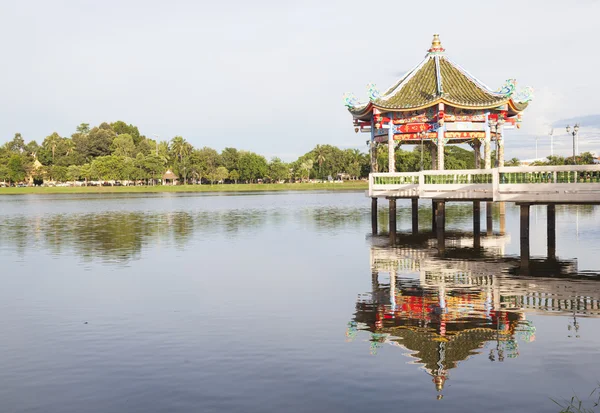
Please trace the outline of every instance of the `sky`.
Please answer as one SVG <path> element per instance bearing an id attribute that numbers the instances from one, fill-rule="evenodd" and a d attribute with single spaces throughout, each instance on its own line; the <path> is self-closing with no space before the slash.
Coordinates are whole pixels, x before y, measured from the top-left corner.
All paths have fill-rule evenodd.
<path id="1" fill-rule="evenodd" d="M 367 83 L 374 83 L 383 91 L 424 58 L 434 33 L 438 33 L 448 56 L 494 90 L 510 78 L 516 78 L 520 87 L 533 86 L 536 97 L 524 114 L 522 130 L 506 131 L 506 157 L 535 157 L 535 136 L 539 138 L 539 157 L 550 153 L 548 133 L 554 127 L 554 154 L 569 155 L 572 137 L 565 132 L 565 124 L 581 121 L 579 150 L 600 152 L 600 109 L 596 105 L 600 93 L 597 18 L 600 13 L 600 0 L 483 2 L 479 1 L 399 1 L 258 1 L 52 0 L 1 0 L 0 5 L 0 43 L 3 63 L 0 67 L 0 143 L 11 140 L 16 132 L 39 143 L 54 131 L 69 137 L 81 122 L 93 125 L 120 120 L 136 125 L 144 135 L 166 141 L 180 134 L 196 147 L 209 146 L 219 150 L 228 146 L 292 160 L 321 143 L 366 150 L 366 134 L 354 134 L 351 117 L 341 99 L 346 91 L 365 99 Z"/>

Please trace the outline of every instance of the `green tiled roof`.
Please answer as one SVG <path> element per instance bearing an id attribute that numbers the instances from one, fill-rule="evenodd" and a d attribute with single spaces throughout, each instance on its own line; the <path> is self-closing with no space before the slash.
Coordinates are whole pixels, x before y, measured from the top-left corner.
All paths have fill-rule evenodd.
<path id="1" fill-rule="evenodd" d="M 374 105 L 381 109 L 394 109 L 407 110 L 417 108 L 426 107 L 441 99 L 448 103 L 467 108 L 489 108 L 505 104 L 511 96 L 492 92 L 479 83 L 452 63 L 444 56 L 429 54 L 424 62 L 420 65 L 401 82 L 395 87 L 386 92 L 382 97 L 373 101 Z"/>
<path id="2" fill-rule="evenodd" d="M 442 46 L 438 35 L 434 35 L 431 48 L 423 61 L 386 91 L 380 95 L 371 83 L 369 86 L 370 101 L 359 103 L 355 98 L 345 103 L 355 119 L 367 120 L 371 118 L 372 109 L 376 108 L 382 112 L 391 111 L 410 111 L 426 108 L 442 102 L 461 109 L 498 109 L 502 107 L 512 116 L 525 109 L 532 98 L 533 89 L 526 88 L 513 96 L 515 82 L 513 78 L 499 92 L 493 91 L 446 57 L 445 50 Z"/>

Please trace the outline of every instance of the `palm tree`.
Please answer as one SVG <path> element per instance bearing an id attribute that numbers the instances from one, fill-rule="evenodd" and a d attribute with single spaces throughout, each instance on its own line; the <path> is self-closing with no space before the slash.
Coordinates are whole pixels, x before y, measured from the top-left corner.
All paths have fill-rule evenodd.
<path id="1" fill-rule="evenodd" d="M 171 144 L 171 150 L 180 161 L 182 161 L 184 156 L 189 155 L 191 146 L 185 139 L 180 136 L 177 136 L 172 139 Z"/>
<path id="2" fill-rule="evenodd" d="M 520 160 L 518 158 L 514 157 L 505 163 L 505 166 L 520 166 Z"/>
<path id="3" fill-rule="evenodd" d="M 316 156 L 316 162 L 318 163 L 319 167 L 319 174 L 321 179 L 323 178 L 322 175 L 322 164 L 326 161 L 326 157 L 324 151 L 324 147 L 321 145 L 317 145 L 314 151 Z"/>
<path id="4" fill-rule="evenodd" d="M 55 155 L 55 151 L 57 146 L 60 142 L 62 138 L 57 134 L 59 133 L 54 132 L 54 133 L 47 137 L 44 141 L 42 145 L 43 146 L 47 149 L 51 150 L 52 154 L 52 161 L 54 164 Z"/>
<path id="5" fill-rule="evenodd" d="M 177 136 L 172 139 L 171 144 L 171 151 L 179 161 L 179 166 L 180 172 L 183 178 L 184 183 L 187 183 L 188 166 L 188 162 L 183 161 L 187 160 L 193 149 L 192 145 L 188 143 L 185 139 L 180 136 Z"/>
<path id="6" fill-rule="evenodd" d="M 301 163 L 300 167 L 301 171 L 306 171 L 307 175 L 307 179 L 311 178 L 310 177 L 310 172 L 313 166 L 313 161 L 310 159 L 306 161 Z M 301 175 L 302 180 L 303 179 L 303 175 Z"/>
<path id="7" fill-rule="evenodd" d="M 63 138 L 63 144 L 66 150 L 66 156 L 70 155 L 74 149 L 75 148 L 75 144 L 74 143 L 71 139 L 65 138 Z"/>

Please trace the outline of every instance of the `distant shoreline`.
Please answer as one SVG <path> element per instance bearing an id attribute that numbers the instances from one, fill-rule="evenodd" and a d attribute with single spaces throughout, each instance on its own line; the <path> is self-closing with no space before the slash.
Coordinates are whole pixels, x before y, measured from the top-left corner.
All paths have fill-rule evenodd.
<path id="1" fill-rule="evenodd" d="M 171 186 L 167 185 L 147 186 L 129 186 L 61 187 L 28 187 L 20 188 L 16 187 L 0 188 L 0 195 L 39 194 L 79 194 L 102 193 L 179 193 L 214 192 L 252 192 L 275 191 L 295 191 L 318 190 L 328 191 L 351 190 L 368 190 L 368 182 L 364 181 L 347 181 L 342 183 L 297 183 L 275 184 L 219 184 L 211 185 L 207 184 L 199 185 L 183 185 Z"/>

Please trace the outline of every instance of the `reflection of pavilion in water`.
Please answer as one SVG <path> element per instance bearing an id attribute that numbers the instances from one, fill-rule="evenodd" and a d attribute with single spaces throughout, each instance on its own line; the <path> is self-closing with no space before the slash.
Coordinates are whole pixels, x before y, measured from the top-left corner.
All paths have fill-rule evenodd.
<path id="1" fill-rule="evenodd" d="M 398 234 L 399 245 L 395 248 L 371 246 L 372 292 L 359 296 L 354 319 L 349 324 L 348 336 L 352 338 L 361 330 L 370 332 L 372 352 L 384 344 L 399 346 L 409 351 L 409 355 L 431 375 L 438 391 L 443 389 L 449 371 L 474 354 L 489 350 L 488 358 L 493 361 L 501 361 L 519 356 L 519 342 L 529 342 L 535 340 L 535 328 L 526 314 L 532 312 L 548 315 L 571 315 L 578 330 L 577 316 L 600 316 L 600 293 L 597 277 L 567 276 L 577 272 L 575 261 L 542 260 L 532 266 L 528 275 L 513 276 L 508 273 L 521 264 L 518 257 L 501 257 L 508 238 L 504 236 L 490 236 L 482 238 L 478 249 L 459 248 L 471 242 L 466 237 L 449 237 L 443 259 L 439 258 L 439 251 L 432 236 L 427 234 L 409 235 Z"/>

